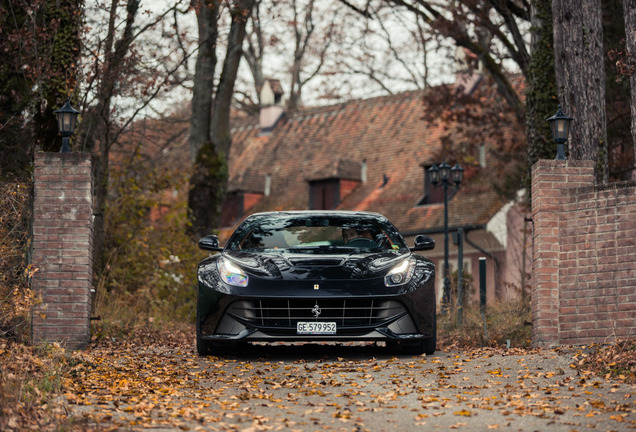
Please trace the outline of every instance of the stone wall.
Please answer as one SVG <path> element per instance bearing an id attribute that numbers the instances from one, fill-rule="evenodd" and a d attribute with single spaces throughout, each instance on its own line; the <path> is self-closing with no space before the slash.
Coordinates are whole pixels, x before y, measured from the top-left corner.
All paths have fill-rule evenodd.
<path id="1" fill-rule="evenodd" d="M 32 264 L 37 270 L 33 278 L 33 287 L 40 300 L 32 312 L 32 339 L 34 343 L 49 342 L 58 342 L 70 348 L 80 348 L 90 341 L 93 230 L 91 155 L 77 153 L 40 153 L 35 154 L 34 181 Z"/>
<path id="2" fill-rule="evenodd" d="M 616 340 L 636 337 L 636 181 L 594 186 L 594 161 L 558 161 L 540 160 L 532 168 L 533 263 L 532 288 L 533 344 L 537 346 L 551 346 L 561 344 L 609 343 Z"/>

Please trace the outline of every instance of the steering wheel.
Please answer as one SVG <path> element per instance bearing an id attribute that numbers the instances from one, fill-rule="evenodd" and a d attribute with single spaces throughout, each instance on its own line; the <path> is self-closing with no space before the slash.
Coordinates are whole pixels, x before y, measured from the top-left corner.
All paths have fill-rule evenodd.
<path id="1" fill-rule="evenodd" d="M 376 242 L 371 239 L 360 237 L 361 238 L 356 238 L 351 240 L 344 245 L 348 247 L 363 248 L 376 248 L 377 246 Z"/>

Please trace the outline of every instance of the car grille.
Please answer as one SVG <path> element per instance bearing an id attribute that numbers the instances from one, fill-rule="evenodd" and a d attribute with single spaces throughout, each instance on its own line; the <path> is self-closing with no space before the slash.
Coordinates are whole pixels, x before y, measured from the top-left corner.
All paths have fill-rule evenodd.
<path id="1" fill-rule="evenodd" d="M 392 321 L 405 314 L 406 310 L 399 302 L 391 300 L 361 299 L 261 299 L 257 300 L 243 300 L 233 303 L 227 312 L 247 324 L 257 327 L 280 328 L 295 328 L 298 321 L 327 321 L 336 322 L 340 329 L 376 326 L 385 322 Z M 317 304 L 321 313 L 316 317 L 313 310 Z"/>

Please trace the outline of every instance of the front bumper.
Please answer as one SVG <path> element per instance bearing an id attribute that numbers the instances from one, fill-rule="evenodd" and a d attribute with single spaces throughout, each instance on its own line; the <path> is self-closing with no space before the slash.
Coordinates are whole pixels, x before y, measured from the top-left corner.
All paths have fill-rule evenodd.
<path id="1" fill-rule="evenodd" d="M 357 340 L 361 341 L 388 340 L 405 340 L 416 341 L 425 337 L 419 330 L 404 305 L 395 300 L 368 298 L 268 299 L 246 299 L 236 300 L 229 304 L 222 317 L 212 332 L 202 332 L 202 338 L 206 340 L 222 341 L 245 340 L 253 341 L 282 340 L 292 341 L 305 340 Z M 297 322 L 334 322 L 338 329 L 335 334 L 297 334 Z M 319 317 L 315 316 L 314 307 L 321 311 Z"/>

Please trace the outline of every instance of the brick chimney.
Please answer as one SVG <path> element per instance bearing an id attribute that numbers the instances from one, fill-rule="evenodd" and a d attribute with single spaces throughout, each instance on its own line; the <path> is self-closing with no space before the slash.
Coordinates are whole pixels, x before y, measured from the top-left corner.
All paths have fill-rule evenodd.
<path id="1" fill-rule="evenodd" d="M 467 95 L 470 95 L 477 87 L 483 78 L 484 68 L 482 63 L 475 54 L 474 54 L 467 49 L 462 47 L 457 47 L 455 54 L 455 80 L 454 87 L 458 90 Z"/>
<path id="2" fill-rule="evenodd" d="M 284 93 L 279 80 L 270 79 L 266 79 L 261 89 L 260 96 L 261 105 L 260 114 L 260 125 L 262 134 L 266 134 L 272 131 L 278 122 L 284 115 L 284 107 L 282 97 Z"/>

